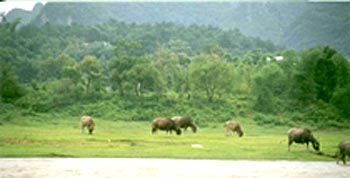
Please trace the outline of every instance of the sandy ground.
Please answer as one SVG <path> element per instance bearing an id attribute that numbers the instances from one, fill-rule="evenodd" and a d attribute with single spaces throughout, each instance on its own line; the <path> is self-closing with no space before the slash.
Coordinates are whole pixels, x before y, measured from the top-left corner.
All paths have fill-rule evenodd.
<path id="1" fill-rule="evenodd" d="M 221 177 L 226 178 L 275 177 L 318 178 L 350 178 L 350 166 L 338 165 L 334 162 L 311 162 L 289 161 L 251 161 L 247 160 L 237 161 L 213 160 L 194 160 L 172 159 L 158 159 L 116 158 L 0 158 L 0 177 L 9 178 L 54 178 L 89 177 L 97 178 L 136 177 L 159 177 L 163 178 L 180 177 L 208 177 L 217 178 Z"/>

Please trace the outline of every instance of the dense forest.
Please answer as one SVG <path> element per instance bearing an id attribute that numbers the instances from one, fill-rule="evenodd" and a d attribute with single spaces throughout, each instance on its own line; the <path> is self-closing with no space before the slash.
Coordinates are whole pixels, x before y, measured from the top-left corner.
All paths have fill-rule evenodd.
<path id="1" fill-rule="evenodd" d="M 21 25 L 30 23 L 34 23 L 38 25 L 51 24 L 70 25 L 76 23 L 82 25 L 94 25 L 108 22 L 111 18 L 121 22 L 140 24 L 155 24 L 165 22 L 188 26 L 193 24 L 217 27 L 226 30 L 238 28 L 243 35 L 250 36 L 259 37 L 264 40 L 270 40 L 275 44 L 298 50 L 327 45 L 335 49 L 344 55 L 349 55 L 350 37 L 349 31 L 343 29 L 350 29 L 350 23 L 348 23 L 350 17 L 350 3 L 346 2 L 295 2 L 291 1 L 285 2 L 280 1 L 274 2 L 269 1 L 255 2 L 224 1 L 218 2 L 188 2 L 93 2 L 87 3 L 75 2 L 65 3 L 49 2 L 44 5 L 38 3 L 34 9 L 30 12 L 19 9 L 14 9 L 7 14 L 8 21 L 13 22 L 18 18 L 22 18 Z"/>
<path id="2" fill-rule="evenodd" d="M 36 20 L 21 25 L 21 19 L 11 20 L 3 19 L 0 25 L 0 121 L 10 120 L 18 115 L 34 115 L 38 113 L 67 113 L 74 116 L 85 114 L 109 120 L 121 120 L 148 121 L 158 116 L 190 115 L 202 126 L 210 122 L 220 122 L 237 117 L 252 117 L 258 124 L 291 125 L 302 122 L 319 127 L 348 127 L 342 123 L 350 120 L 350 66 L 347 58 L 335 48 L 325 45 L 296 50 L 278 46 L 267 40 L 243 35 L 238 28 L 226 29 L 208 25 L 194 24 L 183 25 L 171 22 L 137 23 L 128 23 L 113 19 L 97 24 L 58 24 L 52 23 L 38 24 Z"/>

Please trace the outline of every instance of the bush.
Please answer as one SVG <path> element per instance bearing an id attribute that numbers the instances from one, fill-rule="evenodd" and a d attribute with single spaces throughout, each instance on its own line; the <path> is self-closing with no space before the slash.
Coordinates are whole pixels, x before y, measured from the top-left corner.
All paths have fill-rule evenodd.
<path id="1" fill-rule="evenodd" d="M 304 115 L 305 120 L 304 118 L 302 121 L 315 125 L 321 125 L 326 122 L 331 120 L 334 121 L 339 121 L 341 120 L 339 110 L 332 105 L 330 104 L 328 104 L 320 100 L 306 107 L 301 111 Z"/>
<path id="2" fill-rule="evenodd" d="M 349 128 L 349 125 L 346 123 L 341 122 L 332 120 L 327 120 L 327 121 L 319 123 L 316 126 L 319 128 L 324 128 L 322 129 L 329 128 Z"/>
<path id="3" fill-rule="evenodd" d="M 293 122 L 304 123 L 308 124 L 315 127 L 322 128 L 327 128 L 331 127 L 340 128 L 344 128 L 343 122 L 340 116 L 340 112 L 337 108 L 330 104 L 325 103 L 322 101 L 318 101 L 304 108 L 299 111 L 295 111 L 290 114 Z"/>
<path id="4" fill-rule="evenodd" d="M 260 114 L 262 113 L 258 113 L 254 116 L 253 120 L 254 119 L 258 125 L 264 125 L 281 126 L 291 126 L 292 124 L 286 120 L 283 119 L 283 118 L 270 115 Z"/>
<path id="5" fill-rule="evenodd" d="M 332 100 L 331 98 L 331 103 L 340 110 L 343 117 L 349 117 L 350 115 L 350 85 L 344 88 L 338 89 L 333 95 Z"/>
<path id="6" fill-rule="evenodd" d="M 29 109 L 30 111 L 39 112 L 47 112 L 52 109 L 53 105 L 52 97 L 46 92 L 41 90 L 33 90 L 29 92 L 25 96 L 16 101 L 15 105 L 25 109 Z"/>

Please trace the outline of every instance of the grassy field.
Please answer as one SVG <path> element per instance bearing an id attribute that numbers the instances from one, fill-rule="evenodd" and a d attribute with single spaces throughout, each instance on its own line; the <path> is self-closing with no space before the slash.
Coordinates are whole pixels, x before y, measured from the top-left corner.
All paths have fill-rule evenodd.
<path id="1" fill-rule="evenodd" d="M 189 130 L 180 136 L 167 134 L 161 131 L 154 135 L 150 135 L 150 122 L 132 122 L 110 121 L 95 118 L 96 128 L 94 135 L 84 134 L 80 133 L 79 118 L 75 117 L 60 118 L 54 115 L 45 115 L 19 118 L 6 122 L 1 123 L 0 128 L 0 157 L 131 157 L 154 158 L 176 158 L 199 159 L 228 159 L 232 160 L 237 159 L 262 160 L 317 160 L 330 161 L 334 159 L 326 155 L 332 155 L 336 152 L 339 141 L 348 137 L 349 130 L 315 130 L 314 133 L 321 144 L 321 150 L 325 155 L 316 155 L 312 148 L 311 144 L 309 152 L 303 145 L 293 144 L 291 148 L 291 152 L 287 152 L 287 138 L 286 133 L 289 128 L 285 127 L 258 126 L 254 121 L 244 118 L 237 118 L 241 123 L 245 135 L 240 139 L 236 134 L 225 137 L 225 131 L 223 127 L 223 123 L 213 123 L 203 128 L 199 128 L 198 133 L 194 134 Z M 203 148 L 196 148 L 192 146 L 198 143 Z"/>

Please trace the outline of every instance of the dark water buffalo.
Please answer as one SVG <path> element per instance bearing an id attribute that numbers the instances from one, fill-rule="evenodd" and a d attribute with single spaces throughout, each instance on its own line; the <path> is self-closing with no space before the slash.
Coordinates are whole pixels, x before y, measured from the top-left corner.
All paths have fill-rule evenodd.
<path id="1" fill-rule="evenodd" d="M 320 145 L 319 143 L 314 136 L 310 130 L 306 128 L 293 128 L 288 131 L 288 151 L 290 151 L 290 147 L 293 142 L 301 144 L 307 143 L 306 144 L 308 150 L 308 146 L 309 142 L 311 142 L 313 146 L 313 148 L 317 151 L 319 151 L 320 147 Z"/>
<path id="2" fill-rule="evenodd" d="M 84 128 L 87 127 L 89 131 L 89 134 L 92 134 L 93 130 L 94 130 L 95 124 L 92 118 L 92 117 L 85 115 L 81 117 L 81 130 L 82 134 L 84 132 Z"/>
<path id="3" fill-rule="evenodd" d="M 230 131 L 234 132 L 232 133 L 237 132 L 238 136 L 241 137 L 244 135 L 244 134 L 240 125 L 238 122 L 234 121 L 230 120 L 232 121 L 226 121 L 224 126 L 226 129 L 226 136 L 228 136 L 229 131 Z"/>
<path id="4" fill-rule="evenodd" d="M 152 122 L 152 128 L 151 130 L 152 134 L 156 132 L 158 130 L 165 130 L 168 134 L 169 130 L 171 134 L 173 129 L 179 136 L 181 134 L 181 130 L 180 128 L 176 126 L 175 122 L 169 118 L 157 117 L 159 118 L 155 118 Z"/>
<path id="5" fill-rule="evenodd" d="M 348 141 L 342 140 L 344 141 L 341 141 L 338 145 L 339 150 L 338 151 L 336 154 L 337 158 L 337 164 L 338 164 L 340 159 L 342 160 L 344 165 L 346 164 L 346 159 L 345 161 L 346 156 L 350 157 L 350 143 Z"/>
<path id="6" fill-rule="evenodd" d="M 192 127 L 191 128 L 194 134 L 195 132 L 196 134 L 197 127 L 194 123 L 191 117 L 185 116 L 177 116 L 170 118 L 175 122 L 176 126 L 180 128 L 184 128 L 184 131 L 186 131 L 188 127 Z"/>

